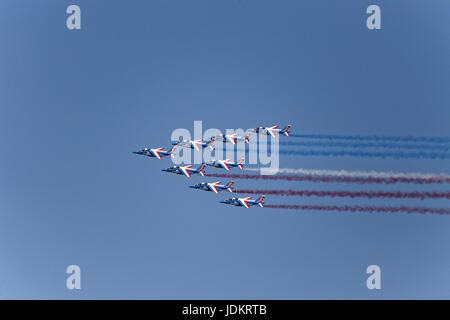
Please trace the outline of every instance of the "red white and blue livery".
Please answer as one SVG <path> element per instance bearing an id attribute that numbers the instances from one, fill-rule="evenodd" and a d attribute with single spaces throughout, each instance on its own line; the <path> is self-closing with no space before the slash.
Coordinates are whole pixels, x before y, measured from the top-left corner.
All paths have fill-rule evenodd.
<path id="1" fill-rule="evenodd" d="M 279 129 L 279 127 L 278 126 L 268 127 L 259 127 L 254 129 L 254 132 L 258 134 L 264 134 L 269 135 L 275 138 L 278 135 L 283 134 L 287 136 L 291 135 L 290 134 L 290 129 L 292 126 L 293 125 L 289 124 L 283 129 Z"/>
<path id="2" fill-rule="evenodd" d="M 211 137 L 209 141 L 203 141 L 202 139 L 194 140 L 186 140 L 172 141 L 172 144 L 187 148 L 196 149 L 194 150 L 200 151 L 205 148 L 208 147 L 212 149 L 213 151 L 214 147 L 215 137 Z"/>
<path id="3" fill-rule="evenodd" d="M 195 174 L 200 174 L 203 176 L 205 175 L 204 170 L 204 169 L 206 165 L 202 164 L 199 168 L 195 168 L 194 169 L 192 165 L 184 166 L 173 166 L 166 169 L 161 169 L 162 171 L 169 172 L 181 175 L 186 175 L 184 176 L 190 177 Z"/>
<path id="4" fill-rule="evenodd" d="M 224 185 L 220 185 L 221 181 L 210 183 L 203 182 L 192 186 L 190 186 L 190 188 L 199 189 L 206 191 L 211 191 L 217 194 L 222 190 L 226 191 L 233 192 L 232 187 L 235 181 L 231 180 L 228 184 Z"/>
<path id="5" fill-rule="evenodd" d="M 231 159 L 221 160 L 215 160 L 207 161 L 205 164 L 209 166 L 212 166 L 218 168 L 222 168 L 228 171 L 232 168 L 234 167 L 238 167 L 242 170 L 243 170 L 243 166 L 245 159 L 245 157 L 242 157 L 240 161 L 236 163 L 237 162 L 233 162 Z"/>
<path id="6" fill-rule="evenodd" d="M 259 199 L 253 200 L 252 201 L 252 197 L 241 198 L 237 198 L 233 197 L 219 202 L 221 203 L 248 208 L 250 208 L 250 206 L 257 206 L 264 207 L 264 201 L 265 195 L 263 195 L 258 198 Z"/>
<path id="7" fill-rule="evenodd" d="M 159 159 L 162 159 L 163 157 L 170 156 L 175 159 L 175 152 L 176 146 L 175 146 L 169 151 L 165 151 L 164 148 L 158 148 L 154 149 L 148 148 L 144 148 L 137 151 L 135 151 L 132 153 L 151 157 L 155 157 Z"/>
<path id="8" fill-rule="evenodd" d="M 215 137 L 217 141 L 221 141 L 227 143 L 231 143 L 234 145 L 236 145 L 238 141 L 244 141 L 248 144 L 250 140 L 249 139 L 250 134 L 248 132 L 245 137 L 241 137 L 237 135 L 239 134 L 228 134 L 230 135 L 224 134 L 218 135 Z"/>

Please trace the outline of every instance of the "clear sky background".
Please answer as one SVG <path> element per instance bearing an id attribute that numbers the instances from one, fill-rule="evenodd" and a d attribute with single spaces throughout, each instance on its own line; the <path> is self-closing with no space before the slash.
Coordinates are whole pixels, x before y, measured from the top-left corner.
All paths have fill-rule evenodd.
<path id="1" fill-rule="evenodd" d="M 43 1 L 7 0 L 0 1 L 0 246 L 0 298 L 74 299 L 114 298 L 161 299 L 249 299 L 358 298 L 367 299 L 414 298 L 450 298 L 450 217 L 437 215 L 306 212 L 256 208 L 247 210 L 218 203 L 230 194 L 217 195 L 187 188 L 190 184 L 211 179 L 197 177 L 189 179 L 159 171 L 172 162 L 141 157 L 130 153 L 140 147 L 169 147 L 171 132 L 178 127 L 193 130 L 193 120 L 203 120 L 203 128 L 245 128 L 292 123 L 294 133 L 449 136 L 450 102 L 450 2 L 443 0 L 424 1 L 224 0 Z M 294 168 L 433 172 L 450 173 L 449 160 L 414 160 L 305 157 L 281 156 L 281 167 Z M 448 200 L 382 200 L 311 198 L 288 199 L 268 195 L 266 203 L 390 205 L 449 207 Z M 309 183 L 236 181 L 236 188 L 266 188 L 374 190 L 435 190 L 434 186 L 359 186 Z M 66 27 L 66 7 L 72 3 L 82 7 L 82 31 L 69 31 Z M 66 267 L 74 263 L 82 267 L 82 290 L 66 290 Z M 382 9 L 382 30 L 371 31 L 366 28 L 366 7 L 377 3 Z M 382 291 L 366 289 L 366 268 L 375 263 L 382 269 Z"/>

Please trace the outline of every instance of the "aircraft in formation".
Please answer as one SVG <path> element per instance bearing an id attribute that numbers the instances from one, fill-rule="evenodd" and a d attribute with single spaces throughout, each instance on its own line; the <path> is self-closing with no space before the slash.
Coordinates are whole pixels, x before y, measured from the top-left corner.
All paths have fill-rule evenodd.
<path id="1" fill-rule="evenodd" d="M 290 131 L 291 125 L 289 124 L 283 129 L 279 129 L 279 127 L 278 126 L 268 127 L 260 127 L 253 129 L 255 133 L 260 134 L 271 135 L 272 137 L 276 137 L 276 133 L 281 134 L 288 136 L 290 135 Z"/>
<path id="2" fill-rule="evenodd" d="M 209 166 L 212 166 L 218 168 L 223 168 L 228 171 L 232 168 L 234 167 L 238 167 L 242 170 L 243 170 L 243 166 L 245 159 L 245 157 L 242 157 L 240 161 L 236 163 L 237 162 L 233 162 L 231 159 L 221 160 L 215 160 L 207 161 L 205 164 Z"/>
<path id="3" fill-rule="evenodd" d="M 175 153 L 176 146 L 175 146 L 169 151 L 164 151 L 164 148 L 150 149 L 152 148 L 144 148 L 133 152 L 133 153 L 150 157 L 155 157 L 159 159 L 162 159 L 162 157 L 169 156 L 175 158 Z"/>
<path id="4" fill-rule="evenodd" d="M 196 169 L 191 165 L 185 166 L 174 166 L 164 169 L 160 169 L 163 171 L 177 174 L 181 175 L 185 174 L 188 178 L 195 174 L 200 174 L 203 176 L 205 175 L 204 170 L 206 164 L 202 164 L 201 166 Z"/>
<path id="5" fill-rule="evenodd" d="M 263 195 L 258 198 L 259 199 L 253 200 L 252 201 L 252 197 L 240 198 L 235 198 L 237 197 L 230 198 L 219 202 L 222 203 L 237 206 L 242 206 L 246 208 L 248 208 L 251 206 L 259 205 L 260 207 L 264 207 L 264 201 L 265 195 Z"/>
<path id="6" fill-rule="evenodd" d="M 202 139 L 194 140 L 185 140 L 173 141 L 172 144 L 176 146 L 179 146 L 194 149 L 198 151 L 200 151 L 205 148 L 209 146 L 212 150 L 214 149 L 214 145 L 215 137 L 211 137 L 209 141 L 204 142 Z"/>
<path id="7" fill-rule="evenodd" d="M 218 135 L 215 137 L 217 141 L 221 141 L 227 143 L 231 143 L 234 145 L 238 144 L 237 143 L 237 141 L 244 141 L 248 144 L 250 140 L 249 139 L 250 133 L 247 133 L 245 137 L 239 137 L 238 134 L 233 134 L 229 135 L 225 134 Z"/>
<path id="8" fill-rule="evenodd" d="M 225 190 L 233 193 L 232 186 L 235 183 L 232 179 L 228 184 L 224 185 L 220 185 L 220 181 L 212 183 L 203 182 L 192 186 L 190 186 L 190 188 L 199 189 L 206 191 L 212 191 L 219 194 L 220 190 Z"/>
<path id="9" fill-rule="evenodd" d="M 250 133 L 263 134 L 269 135 L 273 137 L 283 134 L 289 137 L 291 124 L 280 130 L 278 126 L 268 127 L 260 127 L 253 129 L 247 133 L 245 137 L 240 137 L 236 134 L 226 135 L 219 135 L 212 137 L 206 142 L 201 139 L 195 140 L 185 140 L 173 141 L 171 150 L 167 151 L 162 148 L 145 148 L 132 152 L 135 154 L 161 159 L 168 156 L 175 157 L 175 150 L 178 146 L 193 149 L 200 151 L 205 148 L 209 147 L 213 150 L 215 141 L 220 141 L 236 145 L 238 141 L 244 141 L 249 144 Z M 228 171 L 234 167 L 239 167 L 242 171 L 245 158 L 244 156 L 240 161 L 234 162 L 229 159 L 223 160 L 215 160 L 207 161 L 197 168 L 193 168 L 193 165 L 183 166 L 173 166 L 160 170 L 190 177 L 197 174 L 205 175 L 204 169 L 207 165 L 218 168 L 222 168 Z M 219 202 L 226 204 L 248 208 L 252 206 L 257 206 L 264 207 L 265 194 L 256 199 L 252 201 L 252 197 L 240 198 L 233 197 Z M 221 185 L 219 181 L 211 183 L 203 182 L 189 187 L 191 188 L 218 193 L 223 190 L 224 191 L 233 192 L 232 187 L 235 181 L 231 180 L 227 185 Z"/>

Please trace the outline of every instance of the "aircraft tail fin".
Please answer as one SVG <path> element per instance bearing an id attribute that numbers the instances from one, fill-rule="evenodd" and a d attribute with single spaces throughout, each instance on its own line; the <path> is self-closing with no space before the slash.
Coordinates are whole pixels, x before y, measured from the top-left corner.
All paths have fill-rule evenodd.
<path id="1" fill-rule="evenodd" d="M 175 151 L 177 147 L 177 145 L 175 145 L 171 148 L 170 153 L 171 157 L 174 158 L 175 158 Z"/>
<path id="2" fill-rule="evenodd" d="M 237 163 L 240 169 L 243 170 L 243 165 L 245 160 L 245 156 L 243 156 L 238 163 Z"/>
<path id="3" fill-rule="evenodd" d="M 206 164 L 203 164 L 197 169 L 199 173 L 203 176 L 205 175 L 204 170 L 206 166 Z"/>
<path id="4" fill-rule="evenodd" d="M 267 195 L 263 195 L 259 197 L 256 202 L 258 203 L 260 207 L 264 207 L 264 200 L 266 196 Z"/>
<path id="5" fill-rule="evenodd" d="M 244 140 L 245 138 L 245 142 L 249 144 L 250 142 L 250 138 L 249 140 L 250 136 L 250 132 L 248 132 L 245 137 Z"/>
<path id="6" fill-rule="evenodd" d="M 289 136 L 290 134 L 290 129 L 292 125 L 290 124 L 288 124 L 282 131 L 284 135 Z"/>
<path id="7" fill-rule="evenodd" d="M 227 188 L 229 192 L 233 192 L 232 187 L 234 183 L 234 180 L 232 180 L 227 184 L 224 186 Z"/>

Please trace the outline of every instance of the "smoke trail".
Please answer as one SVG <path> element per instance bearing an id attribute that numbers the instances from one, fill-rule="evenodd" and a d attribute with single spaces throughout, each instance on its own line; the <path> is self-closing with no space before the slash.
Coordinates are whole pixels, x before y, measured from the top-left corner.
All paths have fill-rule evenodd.
<path id="1" fill-rule="evenodd" d="M 417 178 L 421 179 L 436 178 L 445 178 L 450 179 L 450 176 L 442 174 L 426 173 L 414 173 L 392 172 L 370 171 L 357 171 L 335 170 L 326 170 L 308 169 L 300 168 L 296 169 L 288 168 L 281 168 L 276 170 L 277 173 L 299 174 L 308 175 L 330 176 L 353 177 L 366 177 L 389 178 L 399 177 L 410 178 Z M 260 168 L 246 168 L 245 171 L 260 171 Z M 265 169 L 269 171 L 269 168 Z"/>
<path id="2" fill-rule="evenodd" d="M 419 199 L 423 200 L 427 198 L 434 199 L 450 199 L 450 192 L 403 192 L 397 191 L 393 192 L 377 191 L 332 191 L 310 190 L 232 190 L 236 193 L 255 194 L 263 194 L 285 196 L 315 197 L 339 197 L 362 198 L 398 198 Z"/>
<path id="3" fill-rule="evenodd" d="M 444 208 L 437 208 L 415 207 L 408 207 L 404 206 L 398 207 L 385 207 L 363 206 L 330 206 L 308 205 L 269 205 L 267 204 L 263 207 L 268 208 L 286 209 L 297 210 L 313 210 L 320 211 L 357 212 L 366 212 L 373 213 L 371 212 L 394 213 L 400 212 L 413 213 L 419 213 L 423 214 L 427 213 L 442 214 L 450 214 L 450 209 Z"/>
<path id="4" fill-rule="evenodd" d="M 355 183 L 360 184 L 381 183 L 385 184 L 406 183 L 422 184 L 441 183 L 450 183 L 450 177 L 438 177 L 440 176 L 425 178 L 401 177 L 392 177 L 388 178 L 378 177 L 350 177 L 328 176 L 297 175 L 260 175 L 238 174 L 205 174 L 205 176 L 214 177 L 238 179 L 270 180 L 300 181 L 311 182 L 340 183 Z"/>
<path id="5" fill-rule="evenodd" d="M 434 150 L 446 152 L 450 150 L 450 144 L 439 144 L 435 145 L 421 144 L 397 143 L 387 142 L 368 142 L 364 143 L 352 142 L 336 142 L 304 141 L 300 142 L 292 141 L 280 141 L 279 144 L 283 146 L 289 146 L 312 147 L 327 147 L 350 148 L 374 148 L 397 149 L 422 150 Z"/>
<path id="6" fill-rule="evenodd" d="M 381 151 L 377 152 L 363 151 L 353 151 L 323 150 L 279 150 L 278 153 L 287 155 L 296 156 L 315 156 L 338 157 L 347 156 L 351 157 L 374 158 L 392 158 L 397 159 L 412 158 L 421 159 L 419 158 L 428 159 L 450 159 L 450 153 L 421 152 L 399 152 Z M 238 149 L 238 151 L 249 153 L 249 149 Z M 271 152 L 270 148 L 267 148 L 267 152 Z M 224 148 L 221 152 L 225 152 Z M 254 152 L 258 152 L 256 149 Z"/>
<path id="7" fill-rule="evenodd" d="M 450 153 L 437 153 L 415 152 L 376 152 L 354 151 L 333 151 L 311 150 L 280 150 L 279 153 L 288 155 L 311 156 L 332 156 L 336 157 L 343 156 L 357 157 L 380 158 L 392 158 L 396 159 L 407 158 L 415 158 L 438 159 L 450 159 Z"/>
<path id="8" fill-rule="evenodd" d="M 304 138 L 312 139 L 341 140 L 346 140 L 369 141 L 376 141 L 411 142 L 417 142 L 440 143 L 450 143 L 450 137 L 431 137 L 409 136 L 390 136 L 368 135 L 334 135 L 312 134 L 290 134 L 291 137 Z"/>

